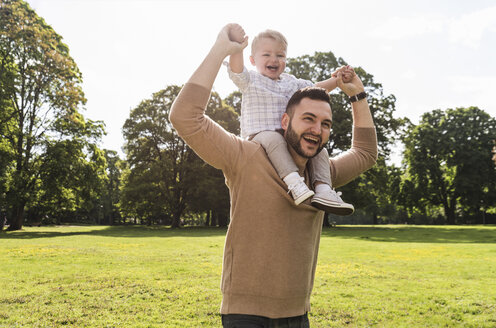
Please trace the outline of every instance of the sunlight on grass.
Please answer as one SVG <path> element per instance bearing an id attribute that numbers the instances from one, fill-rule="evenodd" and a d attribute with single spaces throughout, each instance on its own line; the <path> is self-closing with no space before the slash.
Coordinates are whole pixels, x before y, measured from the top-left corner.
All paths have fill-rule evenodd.
<path id="1" fill-rule="evenodd" d="M 220 327 L 220 278 L 225 229 L 188 228 L 177 230 L 153 227 L 66 226 L 32 228 L 0 234 L 0 327 Z M 341 226 L 323 231 L 310 316 L 312 327 L 496 327 L 496 227 L 431 227 L 389 226 L 383 227 Z"/>

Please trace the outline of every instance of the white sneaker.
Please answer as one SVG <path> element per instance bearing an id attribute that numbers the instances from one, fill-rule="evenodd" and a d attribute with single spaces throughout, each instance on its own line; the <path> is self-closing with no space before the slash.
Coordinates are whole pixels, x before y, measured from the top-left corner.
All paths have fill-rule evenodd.
<path id="1" fill-rule="evenodd" d="M 303 177 L 299 177 L 295 183 L 288 185 L 288 189 L 289 189 L 288 193 L 291 192 L 291 194 L 294 200 L 296 205 L 298 205 L 315 194 L 312 190 L 311 191 L 305 183 L 304 184 L 304 179 Z"/>
<path id="2" fill-rule="evenodd" d="M 317 193 L 312 199 L 311 204 L 315 207 L 328 213 L 343 216 L 351 215 L 354 211 L 354 205 L 346 203 L 341 199 L 341 192 L 337 192 L 333 189 L 330 189 L 330 192 L 321 193 Z"/>

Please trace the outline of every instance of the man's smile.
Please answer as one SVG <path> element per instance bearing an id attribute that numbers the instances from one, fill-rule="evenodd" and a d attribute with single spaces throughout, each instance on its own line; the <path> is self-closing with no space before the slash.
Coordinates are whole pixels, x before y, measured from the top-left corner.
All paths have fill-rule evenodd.
<path id="1" fill-rule="evenodd" d="M 319 145 L 321 142 L 321 138 L 319 136 L 315 136 L 311 134 L 305 134 L 302 136 L 304 140 L 312 144 Z"/>

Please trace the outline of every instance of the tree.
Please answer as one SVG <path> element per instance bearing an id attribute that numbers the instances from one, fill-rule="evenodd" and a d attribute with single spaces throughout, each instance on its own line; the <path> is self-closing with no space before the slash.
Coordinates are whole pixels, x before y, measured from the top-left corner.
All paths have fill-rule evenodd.
<path id="1" fill-rule="evenodd" d="M 142 101 L 136 108 L 131 111 L 129 119 L 124 124 L 123 131 L 126 142 L 124 147 L 129 165 L 129 172 L 124 175 L 122 194 L 120 205 L 124 214 L 137 216 L 148 223 L 159 222 L 177 227 L 181 226 L 181 215 L 188 210 L 195 212 L 211 212 L 220 219 L 221 224 L 227 220 L 223 207 L 229 207 L 229 203 L 225 201 L 227 190 L 224 185 L 224 179 L 220 171 L 210 168 L 192 151 L 176 133 L 169 120 L 170 108 L 181 88 L 177 86 L 168 86 L 167 88 L 156 93 L 149 99 Z M 232 131 L 239 132 L 239 124 L 236 113 L 224 103 L 217 93 L 213 93 L 207 107 L 206 114 L 212 116 L 219 124 Z"/>
<path id="2" fill-rule="evenodd" d="M 10 147 L 8 141 L 1 137 L 0 142 L 0 231 L 2 231 L 4 227 L 6 216 L 7 206 L 6 193 L 8 189 L 10 173 L 13 167 L 13 153 Z M 7 124 L 10 124 L 8 117 L 10 115 L 10 111 L 7 109 L 6 102 L 3 102 L 4 105 L 0 104 L 0 136 L 4 136 Z"/>
<path id="3" fill-rule="evenodd" d="M 123 127 L 123 133 L 126 141 L 124 148 L 130 168 L 130 173 L 126 178 L 123 193 L 123 201 L 135 208 L 135 212 L 145 216 L 150 222 L 154 218 L 158 218 L 164 214 L 168 217 L 173 219 L 173 226 L 179 226 L 181 214 L 185 207 L 185 190 L 181 187 L 185 172 L 188 172 L 188 159 L 190 155 L 187 151 L 186 145 L 175 134 L 168 119 L 170 108 L 180 89 L 176 86 L 170 86 L 165 89 L 153 94 L 151 99 L 143 100 L 130 114 Z M 124 204 L 124 208 L 130 207 Z"/>
<path id="4" fill-rule="evenodd" d="M 418 125 L 412 125 L 404 139 L 405 146 L 404 157 L 411 191 L 417 195 L 415 200 L 410 202 L 417 207 L 427 204 L 434 207 L 439 206 L 444 210 L 444 215 L 448 224 L 456 224 L 457 211 L 462 210 L 468 215 L 476 216 L 496 203 L 496 176 L 490 154 L 493 139 L 496 134 L 496 120 L 483 111 L 476 107 L 449 109 L 443 111 L 438 109 L 423 115 Z"/>
<path id="5" fill-rule="evenodd" d="M 402 172 L 399 168 L 392 165 L 387 165 L 384 157 L 380 156 L 377 161 L 376 165 L 342 188 L 346 197 L 345 200 L 352 199 L 355 207 L 360 211 L 372 216 L 372 220 L 373 224 L 386 223 L 391 223 L 398 212 L 397 207 L 397 196 L 400 184 Z"/>
<path id="6" fill-rule="evenodd" d="M 385 96 L 380 83 L 375 82 L 373 76 L 360 67 L 355 67 L 355 71 L 362 81 L 368 94 L 368 99 L 370 107 L 376 127 L 380 154 L 387 159 L 390 154 L 392 144 L 399 138 L 397 131 L 406 123 L 405 119 L 399 119 L 392 117 L 395 110 L 395 99 L 394 95 Z M 348 64 L 341 58 L 336 58 L 332 52 L 315 52 L 313 56 L 305 55 L 294 58 L 289 58 L 287 65 L 289 72 L 299 78 L 307 79 L 315 82 L 324 80 L 330 78 L 333 71 L 342 66 Z M 333 119 L 333 124 L 329 143 L 327 147 L 331 155 L 345 150 L 349 148 L 351 144 L 352 130 L 352 121 L 351 106 L 346 95 L 342 92 L 332 92 L 331 96 Z"/>
<path id="7" fill-rule="evenodd" d="M 368 73 L 361 67 L 354 67 L 355 71 L 362 81 L 368 94 L 368 100 L 376 128 L 379 148 L 379 156 L 378 165 L 365 173 L 350 183 L 340 188 L 343 192 L 345 201 L 355 204 L 356 209 L 360 208 L 373 216 L 376 222 L 379 215 L 389 215 L 394 207 L 394 200 L 389 197 L 393 182 L 398 173 L 396 168 L 386 166 L 386 161 L 390 155 L 392 145 L 399 139 L 401 128 L 409 121 L 405 118 L 397 118 L 393 116 L 395 109 L 395 95 L 384 95 L 381 84 L 374 81 L 373 75 Z M 327 148 L 331 156 L 349 149 L 352 139 L 352 117 L 351 106 L 346 95 L 342 92 L 333 92 L 331 94 L 333 122 L 330 138 Z M 332 52 L 315 52 L 313 56 L 305 55 L 295 58 L 289 58 L 287 65 L 290 73 L 298 77 L 316 82 L 330 78 L 333 71 L 342 66 L 348 64 L 341 58 L 336 58 Z M 324 220 L 325 225 L 328 220 Z"/>
<path id="8" fill-rule="evenodd" d="M 82 78 L 77 66 L 69 54 L 69 49 L 62 41 L 62 37 L 55 32 L 26 2 L 18 0 L 3 0 L 0 4 L 0 70 L 1 86 L 0 94 L 2 109 L 2 131 L 3 147 L 7 148 L 12 158 L 12 168 L 9 172 L 8 189 L 5 194 L 10 210 L 10 230 L 22 229 L 26 205 L 35 202 L 42 171 L 47 164 L 44 160 L 48 158 L 46 152 L 51 147 L 53 142 L 62 142 L 71 138 L 79 138 L 90 152 L 95 144 L 91 144 L 90 139 L 104 133 L 100 122 L 85 121 L 77 110 L 86 102 L 81 87 Z"/>
<path id="9" fill-rule="evenodd" d="M 170 86 L 165 89 L 153 94 L 151 99 L 143 100 L 130 114 L 123 127 L 123 131 L 126 142 L 124 147 L 131 172 L 126 177 L 123 193 L 123 204 L 126 209 L 134 208 L 135 213 L 146 217 L 150 224 L 157 219 L 170 223 L 174 227 L 179 227 L 181 216 L 186 207 L 192 182 L 197 178 L 196 173 L 199 162 L 195 160 L 196 155 L 175 132 L 169 120 L 170 108 L 181 88 L 177 86 Z"/>
<path id="10" fill-rule="evenodd" d="M 38 177 L 33 197 L 28 204 L 28 219 L 40 222 L 42 218 L 47 218 L 51 222 L 59 224 L 63 222 L 72 222 L 76 221 L 93 222 L 100 209 L 99 195 L 101 194 L 106 180 L 105 169 L 106 164 L 104 154 L 95 144 L 89 142 L 84 138 L 72 138 L 74 139 L 55 140 L 48 142 L 44 152 L 40 157 L 41 164 L 38 170 Z M 91 129 L 96 127 L 90 124 Z"/>
<path id="11" fill-rule="evenodd" d="M 104 152 L 106 163 L 106 173 L 107 179 L 106 179 L 101 198 L 103 209 L 104 222 L 110 225 L 114 225 L 116 219 L 120 220 L 120 217 L 118 205 L 120 197 L 120 190 L 122 174 L 122 171 L 126 164 L 119 157 L 116 151 L 110 150 L 104 150 Z"/>
<path id="12" fill-rule="evenodd" d="M 230 213 L 230 200 L 228 188 L 225 184 L 225 178 L 221 170 L 216 169 L 202 161 L 200 162 L 198 174 L 201 178 L 192 189 L 191 198 L 188 204 L 189 209 L 197 213 L 207 213 L 206 225 L 211 226 L 219 226 L 223 227 L 228 225 Z M 239 114 L 241 97 L 239 92 L 233 92 L 226 100 L 222 101 L 218 95 L 214 94 L 210 101 L 205 113 L 229 132 L 239 135 L 240 131 L 240 126 L 238 118 Z"/>
<path id="13" fill-rule="evenodd" d="M 230 94 L 224 100 L 227 105 L 234 109 L 238 116 L 242 115 L 241 114 L 241 109 L 242 93 L 239 91 L 235 91 Z"/>
<path id="14" fill-rule="evenodd" d="M 0 140 L 0 232 L 3 228 L 7 207 L 6 194 L 9 181 L 9 177 L 13 167 L 13 153 L 7 140 L 2 137 Z M 9 102 L 5 99 L 2 99 L 0 94 L 0 136 L 4 136 L 7 130 L 7 125 L 12 124 L 10 117 L 12 114 L 12 109 L 7 106 Z"/>

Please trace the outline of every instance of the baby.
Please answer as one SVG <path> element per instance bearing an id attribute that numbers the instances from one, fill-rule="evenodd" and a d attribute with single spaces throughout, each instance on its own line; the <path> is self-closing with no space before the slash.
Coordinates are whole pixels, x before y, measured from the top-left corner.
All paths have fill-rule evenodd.
<path id="1" fill-rule="evenodd" d="M 337 87 L 336 73 L 329 79 L 317 83 L 297 78 L 284 72 L 286 64 L 287 41 L 281 33 L 271 30 L 267 30 L 258 34 L 252 41 L 250 63 L 256 67 L 257 71 L 249 71 L 244 67 L 243 52 L 232 54 L 229 59 L 228 70 L 229 76 L 242 92 L 241 117 L 241 137 L 250 138 L 264 147 L 271 162 L 291 193 L 296 205 L 313 196 L 311 203 L 316 208 L 338 215 L 349 215 L 353 213 L 354 209 L 353 205 L 344 202 L 332 187 L 330 172 L 328 151 L 324 148 L 309 161 L 312 174 L 312 182 L 315 192 L 309 189 L 304 180 L 298 173 L 298 169 L 288 150 L 285 139 L 277 130 L 281 130 L 281 118 L 286 109 L 287 102 L 296 91 L 307 86 L 315 86 L 323 88 L 329 92 Z M 234 24 L 229 33 L 229 40 L 241 43 L 248 39 L 241 26 Z M 351 67 L 347 66 L 340 69 L 344 83 L 350 82 L 355 73 Z"/>

